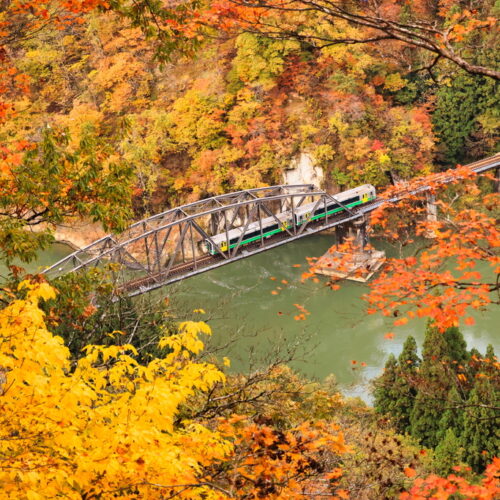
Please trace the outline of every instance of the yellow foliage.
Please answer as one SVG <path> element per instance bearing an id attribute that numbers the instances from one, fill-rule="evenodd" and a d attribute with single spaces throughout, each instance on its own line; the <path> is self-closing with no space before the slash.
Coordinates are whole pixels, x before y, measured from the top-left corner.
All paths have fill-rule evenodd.
<path id="1" fill-rule="evenodd" d="M 406 86 L 406 81 L 403 79 L 399 73 L 394 73 L 389 75 L 385 78 L 384 87 L 386 89 L 393 92 L 400 90 Z"/>
<path id="2" fill-rule="evenodd" d="M 214 365 L 192 361 L 191 353 L 199 352 L 204 344 L 197 338 L 200 333 L 210 334 L 210 328 L 203 322 L 182 323 L 179 334 L 162 339 L 162 345 L 171 349 L 164 358 L 155 359 L 146 366 L 139 365 L 133 357 L 135 350 L 132 346 L 87 346 L 85 355 L 75 367 L 71 367 L 69 352 L 61 338 L 53 336 L 46 328 L 43 313 L 38 306 L 39 300 L 53 298 L 54 292 L 48 284 L 34 285 L 24 282 L 19 286 L 27 291 L 26 300 L 17 300 L 0 312 L 0 483 L 2 487 L 2 498 L 22 499 L 60 498 L 158 498 L 178 492 L 179 498 L 222 498 L 221 494 L 200 482 L 199 475 L 202 467 L 230 454 L 232 447 L 220 434 L 193 422 L 183 421 L 181 428 L 174 425 L 179 406 L 196 391 L 211 389 L 214 383 L 224 381 L 224 376 Z M 184 484 L 200 484 L 188 490 L 176 486 Z"/>
<path id="3" fill-rule="evenodd" d="M 172 112 L 169 114 L 168 119 L 170 126 L 169 132 L 173 140 L 180 145 L 186 147 L 195 146 L 197 142 L 201 142 L 210 148 L 221 144 L 219 133 L 223 130 L 224 126 L 218 117 L 216 112 L 218 104 L 217 100 L 196 90 L 189 90 L 183 96 L 176 100 L 172 106 Z"/>
<path id="4" fill-rule="evenodd" d="M 104 115 L 101 111 L 98 111 L 94 105 L 83 103 L 75 103 L 68 116 L 60 120 L 60 124 L 68 127 L 69 134 L 73 138 L 73 142 L 77 143 L 80 138 L 82 127 L 86 124 L 90 124 L 96 128 L 96 131 L 99 131 Z"/>
<path id="5" fill-rule="evenodd" d="M 241 81 L 254 85 L 260 85 L 265 89 L 270 89 L 276 85 L 276 77 L 281 74 L 284 68 L 286 56 L 300 47 L 298 42 L 291 40 L 273 40 L 248 33 L 242 33 L 236 40 L 237 54 L 233 61 L 234 67 L 238 76 Z"/>

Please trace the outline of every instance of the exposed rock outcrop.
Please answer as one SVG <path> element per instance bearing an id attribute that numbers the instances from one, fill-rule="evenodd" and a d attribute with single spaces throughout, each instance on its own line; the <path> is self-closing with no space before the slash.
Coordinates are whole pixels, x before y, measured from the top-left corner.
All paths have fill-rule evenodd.
<path id="1" fill-rule="evenodd" d="M 324 172 L 322 168 L 314 165 L 314 161 L 310 154 L 306 153 L 300 153 L 299 157 L 291 161 L 289 168 L 284 171 L 283 176 L 283 180 L 284 184 L 314 184 L 316 187 L 321 188 L 324 180 Z"/>

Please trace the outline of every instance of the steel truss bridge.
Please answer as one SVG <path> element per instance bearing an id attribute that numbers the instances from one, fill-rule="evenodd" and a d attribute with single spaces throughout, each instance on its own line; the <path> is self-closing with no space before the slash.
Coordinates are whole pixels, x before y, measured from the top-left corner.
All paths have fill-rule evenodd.
<path id="1" fill-rule="evenodd" d="M 138 295 L 230 263 L 315 233 L 360 219 L 384 203 L 396 203 L 405 196 L 431 190 L 428 185 L 422 184 L 409 191 L 403 187 L 395 196 L 389 199 L 378 198 L 369 202 L 317 220 L 307 220 L 299 226 L 293 224 L 289 227 L 283 226 L 277 216 L 280 212 L 289 211 L 293 214 L 302 204 L 314 202 L 314 207 L 311 213 L 334 200 L 343 206 L 335 197 L 309 184 L 297 185 L 283 185 L 245 190 L 213 197 L 168 210 L 135 223 L 119 235 L 108 235 L 75 252 L 60 260 L 43 272 L 51 278 L 112 263 L 119 264 L 111 267 L 117 292 L 129 296 Z M 248 226 L 253 223 L 258 223 L 262 235 L 262 219 L 273 217 L 282 229 L 281 233 L 241 246 L 242 240 Z M 221 248 L 211 239 L 214 235 L 228 232 L 235 228 L 243 228 L 238 243 L 232 248 Z M 467 166 L 477 173 L 500 168 L 500 153 Z M 204 240 L 210 240 L 217 250 L 215 255 L 208 254 L 204 247 Z M 437 182 L 448 183 L 455 177 L 446 172 Z"/>

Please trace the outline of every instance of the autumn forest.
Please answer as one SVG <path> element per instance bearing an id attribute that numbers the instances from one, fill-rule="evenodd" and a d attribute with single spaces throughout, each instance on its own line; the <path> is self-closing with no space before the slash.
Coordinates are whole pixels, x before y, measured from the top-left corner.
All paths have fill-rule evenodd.
<path id="1" fill-rule="evenodd" d="M 310 499 L 493 500 L 500 497 L 500 339 L 498 330 L 486 332 L 493 343 L 479 347 L 464 331 L 484 331 L 480 318 L 497 318 L 500 301 L 499 160 L 500 82 L 497 0 L 1 0 L 0 15 L 0 499 Z M 109 234 L 118 239 L 131 224 L 175 207 L 233 192 L 284 184 L 308 184 L 333 195 L 364 185 L 374 186 L 379 204 L 365 216 L 366 247 L 345 223 L 346 239 L 328 228 L 333 245 L 325 255 L 340 272 L 323 273 L 324 258 L 313 254 L 294 264 L 297 282 L 271 277 L 272 291 L 261 289 L 262 300 L 269 304 L 288 289 L 292 322 L 306 326 L 314 314 L 292 293 L 295 288 L 341 300 L 346 283 L 361 276 L 351 270 L 353 256 L 384 248 L 389 256 L 358 292 L 364 309 L 353 329 L 361 330 L 370 317 L 389 325 L 382 341 L 389 343 L 405 328 L 401 348 L 384 357 L 385 367 L 365 383 L 365 399 L 346 394 L 335 380 L 335 362 L 328 369 L 333 375 L 321 381 L 294 368 L 297 348 L 271 354 L 251 370 L 236 370 L 223 348 L 214 347 L 218 335 L 200 293 L 196 310 L 181 310 L 170 285 L 155 290 L 155 299 L 131 297 L 115 283 L 122 264 L 112 261 L 56 277 L 42 273 L 40 257 L 64 241 L 67 254 Z M 174 231 L 161 250 L 170 255 L 179 246 Z M 491 168 L 471 168 L 487 157 Z M 324 320 L 335 324 L 334 314 L 325 308 Z M 367 365 L 351 359 L 353 372 Z M 196 253 L 209 256 L 200 239 Z"/>

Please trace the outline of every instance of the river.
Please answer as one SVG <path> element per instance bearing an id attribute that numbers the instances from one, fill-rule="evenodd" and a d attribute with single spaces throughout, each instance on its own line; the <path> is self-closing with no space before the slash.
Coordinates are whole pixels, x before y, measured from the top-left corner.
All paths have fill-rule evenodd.
<path id="1" fill-rule="evenodd" d="M 318 284 L 308 281 L 302 285 L 299 277 L 305 269 L 305 257 L 321 256 L 332 243 L 332 236 L 321 234 L 308 237 L 197 276 L 154 292 L 157 297 L 168 295 L 174 308 L 186 316 L 206 318 L 214 332 L 210 347 L 220 347 L 219 355 L 231 358 L 231 370 L 245 371 L 280 356 L 289 349 L 296 350 L 292 366 L 309 377 L 322 380 L 333 373 L 344 394 L 369 399 L 368 381 L 380 374 L 389 353 L 399 353 L 407 336 L 413 335 L 421 347 L 426 320 L 414 320 L 403 326 L 393 327 L 391 319 L 365 313 L 365 304 L 361 297 L 367 290 L 366 285 L 346 281 L 337 292 L 326 287 L 324 278 Z M 500 307 L 488 311 L 475 313 L 476 325 L 461 327 L 469 348 L 475 347 L 483 354 L 490 342 L 498 354 L 499 348 Z M 38 261 L 26 267 L 31 271 L 55 261 L 71 251 L 63 245 L 54 245 L 50 250 L 42 253 Z M 303 321 L 293 319 L 300 312 L 294 304 L 298 304 L 310 312 Z M 384 339 L 384 333 L 395 332 L 394 340 Z M 192 310 L 201 308 L 205 311 L 205 315 L 192 314 Z"/>

